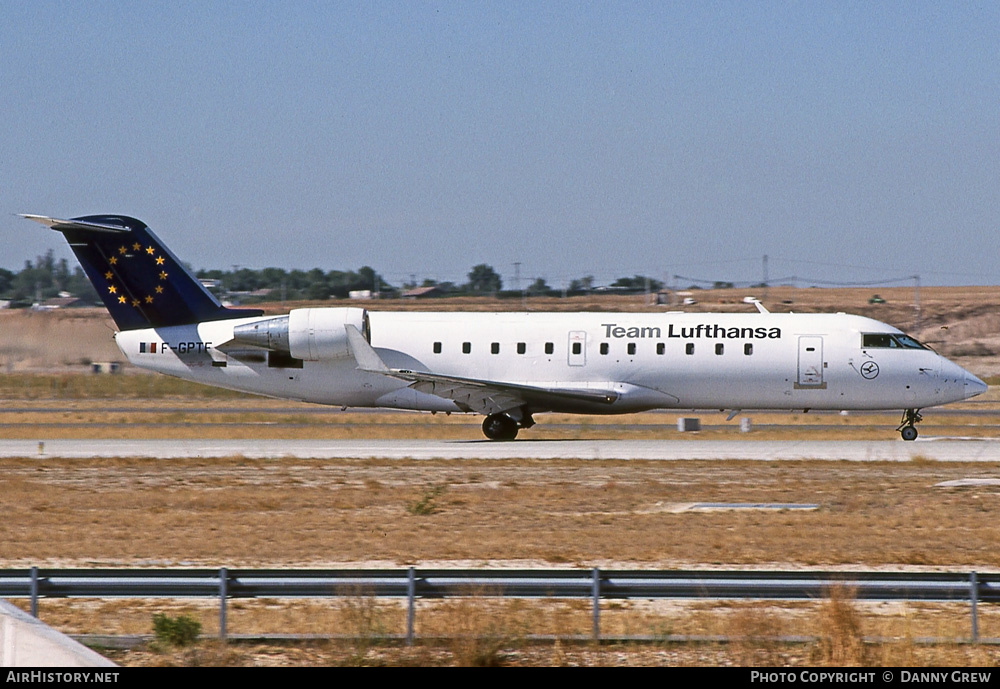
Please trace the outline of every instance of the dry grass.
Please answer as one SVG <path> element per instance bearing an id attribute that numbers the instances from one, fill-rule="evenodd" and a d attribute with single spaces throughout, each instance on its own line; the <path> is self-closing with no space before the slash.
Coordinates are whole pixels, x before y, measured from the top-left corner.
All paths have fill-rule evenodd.
<path id="1" fill-rule="evenodd" d="M 785 649 L 787 645 L 781 641 L 785 635 L 782 618 L 769 605 L 756 603 L 743 605 L 736 610 L 732 617 L 729 633 L 731 653 L 738 666 L 745 667 L 778 667 L 786 664 Z"/>
<path id="2" fill-rule="evenodd" d="M 400 626 L 398 605 L 392 605 L 381 602 L 370 592 L 360 587 L 353 588 L 339 593 L 343 597 L 338 600 L 336 621 L 330 620 L 329 610 L 322 618 L 330 625 L 331 633 L 341 636 L 346 636 L 354 651 L 346 660 L 347 665 L 364 665 L 369 664 L 372 651 L 380 645 L 384 645 L 390 635 L 397 634 Z"/>
<path id="3" fill-rule="evenodd" d="M 381 665 L 718 665 L 749 667 L 802 666 L 951 666 L 996 664 L 1000 658 L 998 647 L 965 644 L 969 630 L 968 606 L 958 604 L 920 604 L 914 612 L 899 604 L 862 603 L 835 592 L 829 599 L 812 602 L 783 603 L 777 602 L 604 601 L 600 623 L 605 636 L 642 635 L 663 638 L 662 642 L 595 644 L 585 640 L 590 632 L 590 604 L 586 601 L 532 600 L 499 600 L 475 594 L 457 600 L 417 602 L 417 646 L 407 649 L 398 638 L 405 630 L 405 612 L 402 603 L 378 602 L 364 595 L 328 601 L 231 601 L 230 632 L 348 634 L 355 638 L 263 644 L 238 642 L 220 646 L 209 637 L 217 631 L 217 610 L 211 602 L 131 601 L 121 610 L 109 610 L 101 601 L 43 601 L 41 618 L 75 631 L 78 607 L 89 608 L 91 614 L 132 615 L 143 628 L 138 633 L 150 634 L 152 612 L 193 615 L 203 623 L 206 636 L 195 650 L 149 647 L 111 653 L 112 657 L 129 665 L 256 664 Z M 667 640 L 667 635 L 726 637 L 728 641 L 687 644 Z M 532 640 L 531 635 L 559 635 L 556 640 Z M 936 644 L 919 640 L 926 635 L 940 638 Z"/>
<path id="4" fill-rule="evenodd" d="M 506 663 L 505 654 L 517 649 L 524 644 L 524 639 L 532 625 L 530 620 L 531 608 L 523 601 L 509 601 L 486 599 L 483 591 L 470 591 L 466 597 L 448 599 L 438 606 L 437 614 L 423 616 L 431 618 L 421 623 L 421 636 L 443 636 L 453 657 L 453 664 L 465 667 L 496 667 Z"/>
<path id="5" fill-rule="evenodd" d="M 600 628 L 604 639 L 643 637 L 667 643 L 671 636 L 730 637 L 732 653 L 746 661 L 752 657 L 755 642 L 771 644 L 766 654 L 788 649 L 784 636 L 822 638 L 831 635 L 829 600 L 788 602 L 604 600 L 601 605 Z M 228 626 L 230 635 L 315 635 L 344 640 L 360 658 L 359 648 L 374 656 L 382 646 L 397 644 L 406 631 L 405 601 L 350 595 L 331 599 L 234 599 L 228 603 Z M 527 645 L 529 634 L 590 640 L 593 611 L 589 599 L 502 600 L 474 594 L 462 599 L 417 601 L 415 621 L 418 640 L 453 637 L 457 631 L 491 627 L 490 635 Z M 218 601 L 207 600 L 143 599 L 139 600 L 43 599 L 40 603 L 40 618 L 73 634 L 151 635 L 153 614 L 188 615 L 200 621 L 205 639 L 219 636 Z M 959 642 L 968 641 L 971 628 L 969 606 L 965 603 L 879 603 L 847 600 L 865 638 L 889 643 L 916 645 L 917 639 L 930 638 Z M 980 629 L 992 639 L 1000 635 L 1000 613 L 989 606 L 980 606 Z M 15 602 L 27 609 L 28 601 L 19 599 Z M 843 645 L 843 635 L 830 642 Z"/>
<path id="6" fill-rule="evenodd" d="M 828 599 L 821 604 L 819 625 L 824 632 L 814 650 L 812 658 L 814 664 L 828 667 L 863 666 L 871 664 L 870 651 L 864 640 L 861 617 L 853 603 L 854 592 L 845 586 L 835 586 L 830 589 Z"/>
<path id="7" fill-rule="evenodd" d="M 616 644 L 596 646 L 562 642 L 553 644 L 527 644 L 502 652 L 502 664 L 509 666 L 556 666 L 579 667 L 640 666 L 645 667 L 711 667 L 742 666 L 728 644 L 704 643 L 693 645 Z M 339 666 L 351 664 L 351 648 L 338 643 L 323 641 L 259 644 L 244 643 L 224 645 L 209 641 L 192 650 L 161 654 L 145 651 L 111 651 L 106 655 L 123 665 L 144 666 Z M 879 645 L 873 649 L 876 659 L 875 666 L 892 667 L 988 667 L 996 665 L 1000 657 L 991 649 L 980 646 L 913 646 Z M 370 655 L 366 664 L 384 666 L 455 666 L 454 656 L 447 648 L 419 645 L 412 648 L 393 646 L 379 648 Z M 786 645 L 781 655 L 783 667 L 811 667 L 808 648 L 797 645 Z"/>
<path id="8" fill-rule="evenodd" d="M 687 462 L 536 460 L 263 460 L 235 457 L 216 459 L 0 459 L 0 561 L 7 566 L 104 563 L 115 566 L 151 562 L 238 566 L 343 563 L 374 561 L 403 565 L 456 560 L 640 566 L 738 565 L 783 563 L 817 566 L 921 565 L 986 569 L 1000 567 L 995 520 L 991 519 L 1000 497 L 995 485 L 936 489 L 935 484 L 949 479 L 997 477 L 990 464 L 919 462 L 900 463 L 691 461 Z M 671 506 L 690 502 L 819 503 L 813 512 L 676 512 Z M 433 509 L 414 509 L 422 501 Z"/>

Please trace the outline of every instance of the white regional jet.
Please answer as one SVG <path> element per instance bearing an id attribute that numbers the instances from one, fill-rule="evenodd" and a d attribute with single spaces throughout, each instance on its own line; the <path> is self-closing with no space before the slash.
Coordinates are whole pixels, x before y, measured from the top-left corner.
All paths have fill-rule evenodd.
<path id="1" fill-rule="evenodd" d="M 373 407 L 484 414 L 483 433 L 492 440 L 511 440 L 541 412 L 615 414 L 667 408 L 732 410 L 731 417 L 742 410 L 904 410 L 899 429 L 903 440 L 915 440 L 921 408 L 968 399 L 988 389 L 980 379 L 890 325 L 863 317 L 844 314 L 771 314 L 758 304 L 759 313 L 423 313 L 370 311 L 353 307 L 292 309 L 288 315 L 269 317 L 256 310 L 235 310 L 222 306 L 142 222 L 126 216 L 100 215 L 64 220 L 25 214 L 64 235 L 117 324 L 116 342 L 133 365 L 197 382 L 269 396 L 347 407 Z"/>

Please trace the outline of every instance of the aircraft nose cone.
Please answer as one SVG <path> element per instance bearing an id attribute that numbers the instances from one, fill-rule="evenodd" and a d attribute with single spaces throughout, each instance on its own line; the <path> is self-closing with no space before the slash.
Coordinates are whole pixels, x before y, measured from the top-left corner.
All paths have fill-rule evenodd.
<path id="1" fill-rule="evenodd" d="M 988 385 L 976 376 L 966 371 L 965 373 L 964 382 L 965 392 L 967 397 L 973 397 L 981 394 L 987 391 Z"/>

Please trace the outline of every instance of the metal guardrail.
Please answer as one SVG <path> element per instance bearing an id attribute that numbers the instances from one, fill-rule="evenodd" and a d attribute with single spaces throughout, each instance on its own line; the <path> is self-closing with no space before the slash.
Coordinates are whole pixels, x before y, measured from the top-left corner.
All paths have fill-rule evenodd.
<path id="1" fill-rule="evenodd" d="M 0 598 L 31 597 L 31 614 L 37 617 L 38 598 L 102 598 L 125 597 L 158 598 L 218 598 L 220 602 L 220 637 L 226 638 L 226 601 L 231 598 L 317 598 L 346 596 L 401 597 L 408 598 L 407 641 L 412 643 L 416 599 L 459 597 L 584 598 L 593 600 L 593 638 L 600 639 L 600 599 L 730 599 L 817 600 L 828 598 L 832 589 L 843 586 L 855 600 L 916 601 L 970 601 L 973 640 L 978 640 L 978 602 L 1000 602 L 1000 573 L 952 572 L 766 571 L 749 570 L 592 570 L 380 569 L 273 570 L 265 569 L 0 569 Z"/>

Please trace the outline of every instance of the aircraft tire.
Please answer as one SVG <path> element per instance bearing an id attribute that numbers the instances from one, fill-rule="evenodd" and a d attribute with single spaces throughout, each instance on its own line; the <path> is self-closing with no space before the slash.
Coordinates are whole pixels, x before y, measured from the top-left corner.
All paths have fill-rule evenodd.
<path id="1" fill-rule="evenodd" d="M 915 426 L 911 425 L 908 425 L 903 427 L 900 431 L 901 436 L 904 441 L 912 441 L 916 439 L 918 435 L 918 432 Z"/>
<path id="2" fill-rule="evenodd" d="M 491 440 L 514 440 L 518 432 L 518 424 L 510 417 L 504 414 L 491 414 L 485 418 L 482 427 L 484 435 Z"/>

